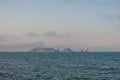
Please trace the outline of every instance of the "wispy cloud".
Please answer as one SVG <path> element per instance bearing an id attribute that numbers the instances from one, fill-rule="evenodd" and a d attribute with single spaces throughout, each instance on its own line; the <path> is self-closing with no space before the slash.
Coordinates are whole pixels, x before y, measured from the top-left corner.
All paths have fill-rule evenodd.
<path id="1" fill-rule="evenodd" d="M 83 2 L 92 4 L 96 5 L 94 4 L 98 4 L 99 1 L 93 0 L 63 0 L 64 4 L 67 5 L 71 5 Z M 99 2 L 99 4 L 100 4 L 100 3 Z"/>
<path id="2" fill-rule="evenodd" d="M 111 0 L 63 0 L 64 4 L 67 5 L 71 5 L 84 2 L 87 4 L 87 3 L 90 4 L 94 6 L 94 5 L 97 6 L 113 6 L 120 5 L 120 0 L 113 0 L 115 1 Z"/>
<path id="3" fill-rule="evenodd" d="M 115 14 L 113 15 L 109 15 L 105 16 L 105 19 L 109 21 L 120 21 L 120 14 Z"/>
<path id="4" fill-rule="evenodd" d="M 41 35 L 41 36 L 50 37 L 60 36 L 55 32 L 53 31 L 48 31 L 50 32 L 46 32 L 42 34 Z"/>
<path id="5" fill-rule="evenodd" d="M 82 1 L 80 0 L 63 0 L 65 4 L 69 4 L 76 3 L 78 1 Z"/>
<path id="6" fill-rule="evenodd" d="M 79 5 L 84 2 L 89 2 L 89 0 L 63 0 L 64 7 L 65 6 L 69 6 L 67 7 L 72 6 Z"/>
<path id="7" fill-rule="evenodd" d="M 62 49 L 67 47 L 65 45 L 59 44 L 61 45 L 57 45 L 53 46 L 53 48 Z"/>
<path id="8" fill-rule="evenodd" d="M 0 35 L 0 42 L 12 41 L 17 39 L 17 37 L 10 35 Z"/>
<path id="9" fill-rule="evenodd" d="M 36 42 L 32 43 L 24 43 L 10 44 L 1 44 L 0 47 L 0 51 L 29 51 L 33 48 L 38 47 L 45 47 L 45 43 L 43 42 Z"/>
<path id="10" fill-rule="evenodd" d="M 32 32 L 31 32 L 26 35 L 29 37 L 39 37 L 40 35 L 40 34 Z"/>
<path id="11" fill-rule="evenodd" d="M 26 35 L 29 37 L 38 37 L 36 38 L 41 37 L 55 37 L 53 38 L 57 37 L 56 38 L 64 37 L 68 37 L 68 35 L 56 33 L 55 31 L 49 31 L 47 32 L 39 33 L 31 32 Z"/>
<path id="12" fill-rule="evenodd" d="M 120 15 L 119 16 L 118 14 L 117 19 L 120 20 Z"/>

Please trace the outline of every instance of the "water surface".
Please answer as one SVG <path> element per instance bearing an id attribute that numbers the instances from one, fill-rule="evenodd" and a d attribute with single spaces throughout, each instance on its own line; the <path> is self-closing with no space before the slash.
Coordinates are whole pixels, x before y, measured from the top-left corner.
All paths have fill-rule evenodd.
<path id="1" fill-rule="evenodd" d="M 108 53 L 103 52 L 85 53 L 40 53 L 22 52 L 13 52 L 15 53 L 9 52 L 1 52 L 0 55 L 0 80 L 120 80 L 120 53 Z"/>

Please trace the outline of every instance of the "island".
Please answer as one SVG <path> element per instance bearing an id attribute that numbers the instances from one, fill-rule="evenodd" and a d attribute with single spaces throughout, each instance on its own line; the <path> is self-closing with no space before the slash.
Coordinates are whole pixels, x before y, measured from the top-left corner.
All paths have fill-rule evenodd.
<path id="1" fill-rule="evenodd" d="M 36 47 L 38 48 L 34 48 L 30 51 L 33 52 L 74 52 L 72 49 L 68 48 L 63 49 L 63 50 L 51 48 L 44 48 Z"/>
<path id="2" fill-rule="evenodd" d="M 37 47 L 39 48 L 35 48 L 30 51 L 32 52 L 57 52 L 57 50 L 53 48 L 41 48 Z"/>
<path id="3" fill-rule="evenodd" d="M 61 52 L 72 52 L 74 51 L 69 48 L 64 48 L 66 49 L 61 50 Z"/>

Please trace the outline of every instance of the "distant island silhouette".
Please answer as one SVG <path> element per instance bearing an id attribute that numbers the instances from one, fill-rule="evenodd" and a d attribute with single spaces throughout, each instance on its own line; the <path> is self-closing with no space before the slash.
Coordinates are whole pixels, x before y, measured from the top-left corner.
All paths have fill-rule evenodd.
<path id="1" fill-rule="evenodd" d="M 55 48 L 43 48 L 43 47 L 36 47 L 36 48 L 34 48 L 31 50 L 31 52 L 77 52 L 69 48 L 64 48 L 64 49 L 55 49 Z M 79 52 L 89 52 L 89 49 L 88 48 L 84 50 L 82 48 L 81 51 L 79 51 Z M 78 51 L 77 51 L 78 52 Z"/>
<path id="2" fill-rule="evenodd" d="M 71 49 L 69 48 L 61 49 L 63 50 L 51 48 L 44 48 L 36 47 L 38 48 L 34 48 L 30 51 L 33 52 L 75 52 Z"/>

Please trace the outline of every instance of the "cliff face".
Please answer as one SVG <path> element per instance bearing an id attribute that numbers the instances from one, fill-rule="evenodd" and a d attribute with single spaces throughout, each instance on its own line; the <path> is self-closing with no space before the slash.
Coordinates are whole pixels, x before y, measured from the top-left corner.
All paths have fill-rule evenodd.
<path id="1" fill-rule="evenodd" d="M 53 48 L 35 48 L 31 50 L 33 51 L 31 52 L 56 52 L 58 51 Z"/>

